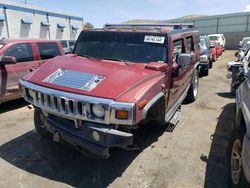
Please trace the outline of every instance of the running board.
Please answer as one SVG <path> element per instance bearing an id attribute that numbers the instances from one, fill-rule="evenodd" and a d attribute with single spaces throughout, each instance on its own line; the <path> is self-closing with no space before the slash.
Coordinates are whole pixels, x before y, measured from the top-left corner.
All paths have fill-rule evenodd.
<path id="1" fill-rule="evenodd" d="M 175 113 L 171 118 L 168 123 L 169 123 L 170 127 L 171 125 L 172 127 L 177 125 L 180 120 L 182 113 L 183 112 L 179 109 L 177 109 Z"/>

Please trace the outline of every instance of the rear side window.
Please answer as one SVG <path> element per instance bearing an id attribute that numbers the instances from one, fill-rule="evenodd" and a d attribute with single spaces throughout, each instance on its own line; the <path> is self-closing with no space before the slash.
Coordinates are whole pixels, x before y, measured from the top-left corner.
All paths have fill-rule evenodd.
<path id="1" fill-rule="evenodd" d="M 6 53 L 5 51 L 4 56 L 11 56 L 16 58 L 17 62 L 18 63 L 23 62 L 34 61 L 34 58 L 31 44 L 17 44 L 13 46 L 6 50 Z"/>
<path id="2" fill-rule="evenodd" d="M 189 53 L 192 51 L 194 51 L 194 47 L 193 38 L 192 36 L 188 37 L 186 39 L 186 52 Z"/>
<path id="3" fill-rule="evenodd" d="M 58 43 L 54 43 L 53 42 L 49 43 L 39 43 L 37 44 L 39 49 L 41 59 L 43 60 L 46 59 L 50 59 L 55 57 L 56 56 L 61 55 L 60 52 L 59 48 L 57 44 Z"/>

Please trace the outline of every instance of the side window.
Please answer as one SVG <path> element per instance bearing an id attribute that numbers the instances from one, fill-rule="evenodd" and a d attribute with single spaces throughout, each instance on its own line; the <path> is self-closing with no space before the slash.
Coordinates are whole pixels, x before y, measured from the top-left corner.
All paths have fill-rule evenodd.
<path id="1" fill-rule="evenodd" d="M 193 37 L 191 36 L 189 37 L 187 37 L 186 40 L 186 53 L 190 53 L 195 50 L 194 49 Z"/>
<path id="2" fill-rule="evenodd" d="M 200 51 L 200 36 L 199 35 L 195 35 L 194 38 L 194 50 L 196 51 Z"/>
<path id="3" fill-rule="evenodd" d="M 58 43 L 51 42 L 49 43 L 37 43 L 40 54 L 40 56 L 42 60 L 54 58 L 56 56 L 61 55 L 59 48 L 57 44 Z"/>
<path id="4" fill-rule="evenodd" d="M 173 62 L 177 62 L 176 61 L 178 57 L 181 53 L 185 53 L 184 43 L 183 39 L 179 39 L 181 40 L 177 40 L 173 42 Z"/>
<path id="5" fill-rule="evenodd" d="M 17 62 L 18 63 L 32 61 L 34 61 L 34 58 L 31 44 L 17 44 L 11 47 L 7 50 L 6 51 L 3 55 L 4 56 L 12 56 L 16 58 Z"/>

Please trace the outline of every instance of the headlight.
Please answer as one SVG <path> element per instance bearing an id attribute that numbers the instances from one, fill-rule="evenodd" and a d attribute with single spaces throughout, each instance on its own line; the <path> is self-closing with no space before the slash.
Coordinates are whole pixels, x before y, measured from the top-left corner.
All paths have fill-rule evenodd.
<path id="1" fill-rule="evenodd" d="M 200 62 L 208 62 L 208 57 L 204 55 L 200 56 Z"/>
<path id="2" fill-rule="evenodd" d="M 99 104 L 94 104 L 92 107 L 92 111 L 94 115 L 98 118 L 103 118 L 105 114 L 105 110 L 103 106 Z"/>

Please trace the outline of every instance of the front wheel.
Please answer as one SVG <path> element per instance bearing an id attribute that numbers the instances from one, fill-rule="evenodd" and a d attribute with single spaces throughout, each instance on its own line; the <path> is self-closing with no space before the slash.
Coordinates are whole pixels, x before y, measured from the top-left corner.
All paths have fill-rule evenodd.
<path id="1" fill-rule="evenodd" d="M 209 63 L 209 68 L 212 68 L 213 66 L 213 61 L 210 60 Z"/>
<path id="2" fill-rule="evenodd" d="M 189 89 L 187 93 L 186 100 L 185 98 L 186 102 L 190 103 L 195 101 L 197 99 L 199 86 L 199 78 L 197 70 L 195 70 L 193 77 L 191 81 L 191 84 Z"/>
<path id="3" fill-rule="evenodd" d="M 41 137 L 46 138 L 52 135 L 46 130 L 45 125 L 45 121 L 43 113 L 38 109 L 35 109 L 34 114 L 34 124 L 36 132 L 41 136 Z"/>

